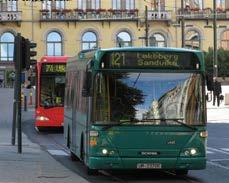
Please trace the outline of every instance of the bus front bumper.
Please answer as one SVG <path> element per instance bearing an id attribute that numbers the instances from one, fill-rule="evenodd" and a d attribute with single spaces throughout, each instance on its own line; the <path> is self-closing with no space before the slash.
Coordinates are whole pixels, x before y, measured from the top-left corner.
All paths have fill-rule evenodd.
<path id="1" fill-rule="evenodd" d="M 90 157 L 88 160 L 88 167 L 92 169 L 158 169 L 175 170 L 179 169 L 196 170 L 205 169 L 206 167 L 206 157 L 197 157 L 193 158 L 193 157 L 188 158 L 184 157 L 174 158 L 130 158 L 110 157 Z"/>
<path id="2" fill-rule="evenodd" d="M 38 127 L 63 127 L 63 122 L 61 121 L 50 121 L 52 120 L 44 121 L 36 120 L 35 122 L 35 126 Z"/>

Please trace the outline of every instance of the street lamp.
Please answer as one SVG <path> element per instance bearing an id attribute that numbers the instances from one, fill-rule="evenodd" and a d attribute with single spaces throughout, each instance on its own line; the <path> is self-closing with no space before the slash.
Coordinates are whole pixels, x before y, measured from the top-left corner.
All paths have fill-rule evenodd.
<path id="1" fill-rule="evenodd" d="M 216 8 L 216 0 L 214 0 L 213 3 L 213 36 L 214 40 L 213 51 L 213 76 L 216 77 L 218 76 L 218 66 L 217 51 L 217 20 L 216 13 L 217 15 Z"/>

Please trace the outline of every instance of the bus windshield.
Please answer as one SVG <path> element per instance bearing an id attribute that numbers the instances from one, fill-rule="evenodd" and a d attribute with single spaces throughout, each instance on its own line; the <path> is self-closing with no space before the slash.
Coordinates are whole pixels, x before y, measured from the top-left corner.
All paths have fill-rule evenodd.
<path id="1" fill-rule="evenodd" d="M 53 73 L 51 74 L 45 74 L 41 76 L 41 82 L 40 91 L 41 95 L 40 100 L 41 106 L 46 107 L 63 107 L 64 103 L 64 98 L 65 80 L 65 75 L 63 74 Z"/>
<path id="2" fill-rule="evenodd" d="M 127 122 L 127 124 L 153 124 L 158 125 L 162 124 L 173 125 L 179 125 L 178 121 L 188 125 L 204 125 L 205 123 L 204 115 L 203 82 L 202 75 L 198 73 L 158 73 L 124 72 L 98 72 L 95 78 L 94 102 L 93 118 L 95 123 L 107 123 L 111 124 L 117 122 Z"/>

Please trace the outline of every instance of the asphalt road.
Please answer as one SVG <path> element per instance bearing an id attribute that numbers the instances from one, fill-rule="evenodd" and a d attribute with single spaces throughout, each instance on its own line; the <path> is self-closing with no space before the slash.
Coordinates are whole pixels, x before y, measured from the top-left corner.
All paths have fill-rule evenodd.
<path id="1" fill-rule="evenodd" d="M 208 124 L 208 128 L 209 136 L 208 140 L 207 159 L 207 168 L 203 170 L 190 171 L 188 176 L 177 176 L 171 172 L 165 171 L 151 171 L 153 170 L 145 171 L 100 171 L 98 176 L 89 176 L 86 174 L 86 170 L 84 166 L 81 162 L 71 161 L 68 150 L 64 145 L 63 138 L 63 134 L 61 130 L 57 131 L 53 131 L 37 132 L 34 128 L 34 120 L 31 120 L 31 115 L 35 111 L 29 111 L 30 117 L 23 120 L 22 126 L 24 133 L 28 136 L 30 140 L 40 145 L 42 149 L 49 152 L 55 159 L 61 163 L 71 171 L 72 171 L 87 179 L 89 182 L 96 183 L 123 182 L 144 183 L 151 182 L 169 183 L 174 182 L 178 183 L 182 182 L 203 183 L 229 183 L 229 123 L 212 123 Z M 0 89 L 0 115 L 1 123 L 7 123 L 12 120 L 12 102 L 13 90 L 7 89 Z"/>
<path id="2" fill-rule="evenodd" d="M 171 183 L 172 182 L 181 183 L 179 182 L 206 183 L 228 183 L 229 179 L 229 123 L 227 124 L 223 123 L 223 124 L 218 123 L 216 124 L 208 124 L 208 131 L 209 133 L 207 155 L 208 157 L 207 163 L 207 167 L 205 170 L 201 170 L 189 171 L 189 174 L 186 176 L 178 176 L 171 172 L 167 171 L 154 171 L 150 170 L 144 171 L 100 171 L 98 176 L 87 176 L 86 170 L 84 166 L 81 162 L 73 161 L 70 158 L 68 149 L 65 147 L 63 139 L 63 134 L 61 129 L 57 130 L 49 130 L 41 132 L 38 132 L 34 129 L 33 122 L 34 121 L 28 120 L 23 122 L 23 129 L 25 133 L 32 141 L 39 144 L 42 148 L 50 153 L 54 158 L 72 171 L 87 179 L 88 181 L 93 183 L 126 182 L 142 183 L 153 182 L 158 182 L 162 183 L 167 182 Z"/>

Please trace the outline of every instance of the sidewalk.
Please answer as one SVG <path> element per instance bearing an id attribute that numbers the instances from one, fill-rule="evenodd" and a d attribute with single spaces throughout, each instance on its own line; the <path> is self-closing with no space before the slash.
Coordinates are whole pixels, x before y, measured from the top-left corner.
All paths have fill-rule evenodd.
<path id="1" fill-rule="evenodd" d="M 87 183 L 88 181 L 78 175 L 65 167 L 57 161 L 49 154 L 41 149 L 39 145 L 33 143 L 29 140 L 25 134 L 22 135 L 22 154 L 17 154 L 17 145 L 13 146 L 11 144 L 11 126 L 12 120 L 6 114 L 1 111 L 0 115 L 0 183 Z M 23 114 L 22 116 L 24 120 L 32 118 L 32 112 L 26 114 L 28 115 Z M 0 92 L 0 101 L 2 102 L 4 98 L 2 94 L 4 92 Z M 9 103 L 7 109 L 13 103 Z M 9 93 L 9 97 L 13 96 Z"/>
<path id="2" fill-rule="evenodd" d="M 10 125 L 1 125 L 0 128 L 0 183 L 45 183 L 45 182 L 52 183 L 84 183 L 89 182 L 84 179 L 63 166 L 58 162 L 50 155 L 46 152 L 40 149 L 39 145 L 33 143 L 23 134 L 22 138 L 23 145 L 22 150 L 22 154 L 17 154 L 17 145 L 12 147 L 11 142 L 11 129 Z"/>
<path id="3" fill-rule="evenodd" d="M 208 123 L 229 123 L 229 105 L 225 105 L 225 98 L 224 98 L 223 102 L 222 100 L 219 107 L 215 105 L 214 107 L 213 105 L 213 101 L 209 102 L 207 102 L 207 119 Z M 225 96 L 225 93 L 229 93 L 229 86 L 222 86 L 222 94 Z"/>

